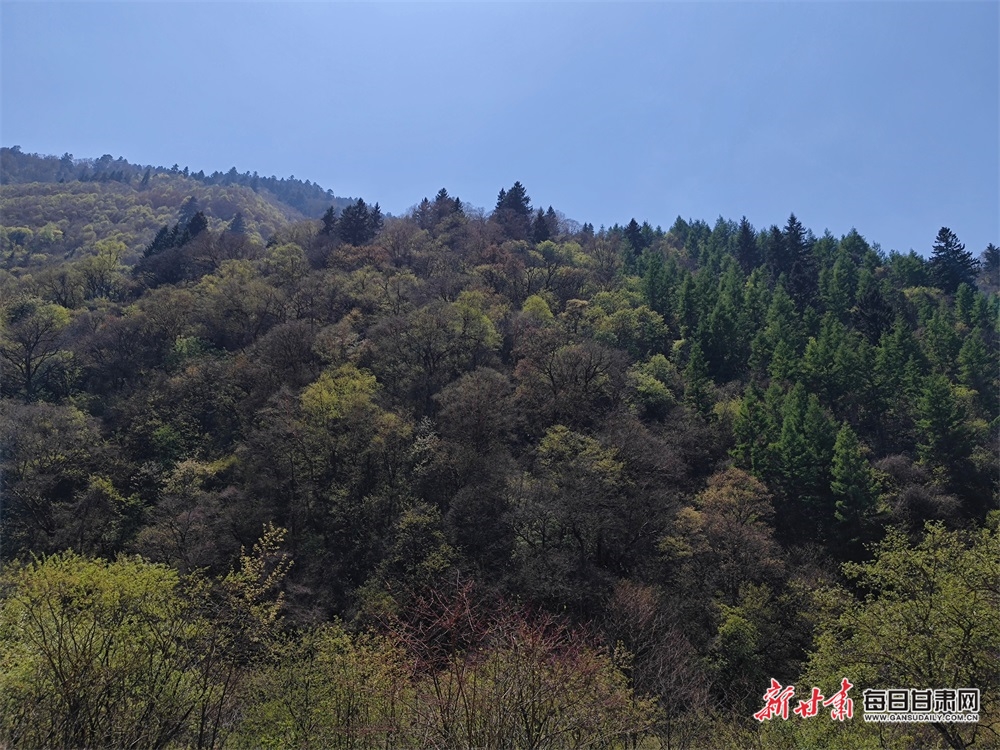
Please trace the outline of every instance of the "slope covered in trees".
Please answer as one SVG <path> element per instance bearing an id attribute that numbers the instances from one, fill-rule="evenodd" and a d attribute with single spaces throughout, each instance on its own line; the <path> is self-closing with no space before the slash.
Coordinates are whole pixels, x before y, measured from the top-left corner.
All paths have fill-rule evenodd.
<path id="1" fill-rule="evenodd" d="M 501 189 L 494 212 L 478 214 L 444 190 L 397 219 L 362 201 L 270 225 L 246 203 L 242 228 L 215 206 L 212 192 L 186 195 L 136 233 L 88 238 L 75 229 L 59 262 L 11 263 L 0 273 L 4 579 L 0 663 L 9 664 L 0 736 L 11 743 L 192 745 L 491 746 L 503 735 L 519 747 L 576 747 L 653 738 L 670 747 L 770 744 L 966 744 L 998 730 L 997 675 L 986 667 L 998 646 L 996 574 L 999 296 L 989 249 L 980 269 L 945 227 L 931 256 L 883 254 L 857 232 L 816 237 L 792 215 L 783 227 L 678 219 L 668 231 L 635 222 L 596 231 L 534 208 L 524 185 Z M 752 721 L 769 681 L 854 679 L 858 687 L 892 687 L 942 659 L 947 637 L 899 653 L 914 671 L 857 670 L 869 651 L 889 648 L 881 632 L 867 636 L 851 624 L 895 617 L 907 632 L 897 578 L 917 569 L 943 601 L 979 601 L 953 671 L 984 691 L 981 724 L 967 727 L 763 724 Z M 123 630 L 126 644 L 174 677 L 156 684 L 159 734 L 133 738 L 132 716 L 146 705 L 130 692 L 113 716 L 76 703 L 84 687 L 40 701 L 25 692 L 52 679 L 40 640 L 12 626 L 33 607 L 48 608 L 37 627 L 77 627 L 76 616 Z M 4 187 L 32 235 L 61 212 L 56 195 L 109 197 L 71 183 Z M 135 581 L 121 596 L 145 600 L 141 626 L 114 613 L 133 605 L 93 594 L 122 575 Z M 128 652 L 107 653 L 107 696 L 137 683 L 127 672 Z"/>
<path id="2" fill-rule="evenodd" d="M 132 164 L 123 158 L 105 155 L 97 159 L 75 159 L 67 153 L 60 157 L 24 153 L 18 146 L 0 148 L 0 185 L 10 185 L 32 183 L 63 183 L 75 181 L 104 183 L 115 182 L 143 188 L 158 177 L 184 176 L 206 187 L 217 186 L 225 187 L 236 186 L 249 188 L 255 193 L 262 193 L 307 217 L 317 218 L 331 203 L 339 208 L 347 207 L 351 199 L 337 197 L 331 192 L 310 181 L 297 180 L 294 176 L 288 178 L 264 177 L 254 172 L 239 173 L 234 166 L 227 172 L 216 171 L 206 175 L 204 171 L 193 172 L 187 167 L 181 168 L 176 164 L 171 167 Z"/>

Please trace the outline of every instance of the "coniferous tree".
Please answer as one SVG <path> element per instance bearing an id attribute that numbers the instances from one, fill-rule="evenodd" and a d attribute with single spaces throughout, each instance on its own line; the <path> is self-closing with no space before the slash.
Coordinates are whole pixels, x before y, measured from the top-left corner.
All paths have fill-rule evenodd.
<path id="1" fill-rule="evenodd" d="M 703 416 L 709 416 L 712 404 L 709 389 L 708 365 L 699 342 L 695 341 L 691 344 L 687 366 L 684 371 L 685 387 L 685 402 Z"/>
<path id="2" fill-rule="evenodd" d="M 335 210 L 333 206 L 330 206 L 326 211 L 322 217 L 322 225 L 321 234 L 329 236 L 334 232 L 336 228 L 337 218 Z"/>
<path id="3" fill-rule="evenodd" d="M 241 211 L 238 211 L 229 224 L 227 230 L 230 234 L 242 235 L 246 233 L 246 225 L 245 220 Z"/>
<path id="4" fill-rule="evenodd" d="M 953 324 L 951 309 L 943 299 L 925 326 L 923 332 L 924 350 L 927 358 L 934 370 L 943 374 L 951 375 L 955 365 L 955 361 L 961 346 L 961 342 Z"/>
<path id="5" fill-rule="evenodd" d="M 623 234 L 625 239 L 629 244 L 633 253 L 636 257 L 640 255 L 645 248 L 644 239 L 641 226 L 638 223 L 635 218 L 632 218 L 626 227 Z"/>
<path id="6" fill-rule="evenodd" d="M 346 243 L 359 246 L 365 244 L 372 236 L 369 210 L 364 200 L 359 198 L 355 203 L 348 206 L 344 209 L 337 223 L 339 237 Z"/>
<path id="7" fill-rule="evenodd" d="M 671 313 L 670 297 L 671 291 L 671 275 L 660 252 L 652 250 L 647 253 L 645 261 L 645 270 L 642 289 L 648 306 L 656 312 L 666 317 Z"/>
<path id="8" fill-rule="evenodd" d="M 902 317 L 898 317 L 892 329 L 882 335 L 876 356 L 875 373 L 877 382 L 885 399 L 894 402 L 904 401 L 909 397 L 915 397 L 918 384 L 909 382 L 907 376 L 908 371 L 914 369 L 921 371 L 926 363 L 908 325 Z"/>
<path id="9" fill-rule="evenodd" d="M 849 312 L 856 293 L 857 279 L 857 269 L 848 251 L 843 248 L 839 248 L 836 254 L 834 264 L 824 276 L 826 283 L 821 295 L 827 310 L 833 314 L 841 321 L 847 322 Z"/>
<path id="10" fill-rule="evenodd" d="M 741 467 L 746 469 L 763 481 L 770 481 L 776 473 L 775 448 L 779 438 L 779 423 L 772 408 L 775 400 L 780 398 L 780 389 L 775 383 L 769 390 L 770 402 L 765 398 L 755 382 L 751 381 L 745 393 L 733 426 L 734 437 L 736 444 L 731 453 Z"/>
<path id="11" fill-rule="evenodd" d="M 196 237 L 202 232 L 208 228 L 208 222 L 203 212 L 199 211 L 192 216 L 185 229 L 184 238 L 181 244 L 186 244 L 186 242 Z"/>
<path id="12" fill-rule="evenodd" d="M 988 293 L 1000 291 L 1000 248 L 990 242 L 980 256 L 979 287 L 983 292 Z"/>
<path id="13" fill-rule="evenodd" d="M 420 229 L 429 231 L 433 227 L 435 222 L 434 209 L 430 201 L 425 196 L 414 210 L 414 218 L 417 224 Z"/>
<path id="14" fill-rule="evenodd" d="M 715 305 L 709 314 L 702 317 L 699 327 L 700 338 L 704 343 L 705 352 L 713 378 L 720 383 L 732 380 L 741 375 L 747 364 L 750 352 L 749 341 L 741 329 L 741 309 L 743 280 L 737 264 L 730 256 L 726 256 L 725 270 L 720 281 Z"/>
<path id="15" fill-rule="evenodd" d="M 884 297 L 880 284 L 867 271 L 863 271 L 858 282 L 858 289 L 852 314 L 854 325 L 872 344 L 877 344 L 881 339 L 882 335 L 892 327 L 895 316 L 891 307 Z"/>
<path id="16" fill-rule="evenodd" d="M 932 249 L 930 264 L 932 277 L 936 285 L 948 294 L 954 293 L 963 282 L 974 286 L 979 263 L 948 227 L 942 227 L 939 231 Z"/>
<path id="17" fill-rule="evenodd" d="M 1000 272 L 1000 248 L 990 242 L 983 252 L 981 258 L 982 270 L 987 273 L 995 274 Z"/>
<path id="18" fill-rule="evenodd" d="M 435 224 L 439 223 L 447 217 L 458 210 L 456 207 L 461 205 L 451 198 L 445 188 L 441 188 L 436 195 L 433 204 L 433 220 Z"/>
<path id="19" fill-rule="evenodd" d="M 845 423 L 838 432 L 834 446 L 831 467 L 831 491 L 835 499 L 836 536 L 842 546 L 846 557 L 858 556 L 863 550 L 863 544 L 868 541 L 868 526 L 875 509 L 876 489 L 872 470 L 863 454 L 861 445 L 855 432 Z"/>
<path id="20" fill-rule="evenodd" d="M 382 229 L 384 224 L 384 218 L 378 202 L 376 202 L 370 209 L 368 213 L 367 224 L 367 233 L 366 242 L 377 236 Z"/>
<path id="21" fill-rule="evenodd" d="M 917 424 L 919 431 L 918 454 L 925 465 L 944 470 L 953 476 L 960 469 L 959 462 L 967 456 L 969 451 L 968 431 L 965 424 L 965 414 L 960 401 L 956 397 L 948 378 L 940 374 L 928 376 L 917 404 Z"/>
<path id="22" fill-rule="evenodd" d="M 797 312 L 793 301 L 785 290 L 784 285 L 780 279 L 775 287 L 765 319 L 764 327 L 753 340 L 751 347 L 751 367 L 762 371 L 767 369 L 776 351 L 781 347 L 787 356 L 797 359 L 799 353 L 804 342 L 804 333 L 801 319 Z"/>
<path id="23" fill-rule="evenodd" d="M 957 358 L 959 378 L 961 384 L 975 391 L 987 419 L 995 419 L 998 402 L 998 389 L 996 384 L 997 370 L 996 357 L 989 354 L 982 329 L 978 327 L 968 333 Z"/>
<path id="24" fill-rule="evenodd" d="M 806 533 L 813 538 L 820 536 L 833 516 L 832 509 L 826 505 L 830 484 L 828 472 L 835 439 L 834 430 L 814 393 L 808 395 L 803 383 L 797 383 L 786 397 L 782 415 L 782 425 L 776 451 L 780 464 L 779 483 L 783 490 L 788 518 L 787 532 Z"/>
<path id="25" fill-rule="evenodd" d="M 546 211 L 545 217 L 549 228 L 550 235 L 554 237 L 559 234 L 559 221 L 558 216 L 552 206 L 550 205 Z"/>
<path id="26" fill-rule="evenodd" d="M 979 265 L 981 273 L 994 291 L 1000 285 L 1000 247 L 998 247 L 991 242 L 986 247 L 979 259 Z"/>
<path id="27" fill-rule="evenodd" d="M 956 321 L 969 326 L 973 325 L 972 315 L 975 302 L 975 291 L 967 283 L 963 283 L 959 287 L 955 295 L 954 310 Z"/>
<path id="28" fill-rule="evenodd" d="M 186 226 L 197 213 L 201 210 L 199 202 L 196 196 L 189 196 L 182 205 L 179 211 L 178 223 L 182 226 Z"/>
<path id="29" fill-rule="evenodd" d="M 847 253 L 852 262 L 856 267 L 864 264 L 868 255 L 872 252 L 870 247 L 865 239 L 854 227 L 840 240 L 839 247 Z"/>
<path id="30" fill-rule="evenodd" d="M 763 258 L 770 272 L 771 279 L 776 280 L 791 267 L 791 259 L 786 251 L 784 239 L 781 229 L 776 225 L 772 225 L 762 239 Z"/>
<path id="31" fill-rule="evenodd" d="M 539 208 L 536 213 L 533 223 L 532 230 L 532 240 L 536 245 L 551 239 L 551 232 L 543 210 Z"/>
<path id="32" fill-rule="evenodd" d="M 749 275 L 761 262 L 760 251 L 756 231 L 744 215 L 740 221 L 736 237 L 736 256 L 745 275 Z"/>
<path id="33" fill-rule="evenodd" d="M 149 257 L 158 254 L 169 248 L 174 246 L 175 242 L 176 225 L 173 234 L 168 226 L 164 225 L 158 232 L 151 243 L 143 250 L 143 257 Z"/>
<path id="34" fill-rule="evenodd" d="M 500 225 L 506 236 L 511 239 L 524 240 L 529 237 L 532 218 L 530 200 L 523 185 L 518 181 L 509 190 L 501 189 L 492 219 Z"/>
<path id="35" fill-rule="evenodd" d="M 818 269 L 813 255 L 811 234 L 807 232 L 793 212 L 789 218 L 782 235 L 784 255 L 789 264 L 787 268 L 790 294 L 801 309 L 814 298 L 816 293 Z"/>
<path id="36" fill-rule="evenodd" d="M 686 338 L 698 322 L 698 313 L 694 278 L 689 271 L 683 270 L 680 282 L 677 286 L 674 303 L 674 312 L 679 328 L 681 338 Z"/>

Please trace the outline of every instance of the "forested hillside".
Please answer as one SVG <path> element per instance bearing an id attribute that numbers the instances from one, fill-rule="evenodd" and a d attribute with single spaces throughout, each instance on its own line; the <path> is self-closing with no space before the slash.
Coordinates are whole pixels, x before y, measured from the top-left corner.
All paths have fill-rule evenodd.
<path id="1" fill-rule="evenodd" d="M 254 172 L 238 173 L 234 166 L 225 173 L 217 171 L 206 175 L 203 169 L 193 173 L 188 167 L 181 168 L 176 163 L 171 167 L 132 164 L 123 158 L 105 155 L 97 159 L 74 159 L 72 154 L 66 153 L 61 157 L 25 154 L 18 146 L 0 148 L 0 184 L 7 186 L 16 184 L 39 183 L 65 183 L 75 181 L 105 183 L 115 182 L 143 189 L 158 177 L 184 177 L 204 186 L 237 186 L 249 188 L 255 193 L 262 193 L 307 217 L 316 218 L 331 205 L 342 208 L 351 203 L 350 199 L 335 197 L 332 190 L 326 190 L 308 180 L 302 181 L 294 178 L 263 177 Z"/>
<path id="2" fill-rule="evenodd" d="M 444 189 L 396 219 L 364 201 L 290 200 L 262 179 L 186 173 L 24 156 L 4 149 L 0 250 L 0 444 L 3 449 L 0 742 L 20 746 L 586 747 L 590 745 L 660 747 L 994 747 L 1000 738 L 1000 536 L 999 250 L 993 245 L 974 253 L 947 227 L 926 242 L 928 255 L 884 253 L 858 233 L 816 236 L 792 215 L 782 227 L 679 219 L 667 230 L 637 222 L 596 230 L 534 205 L 520 182 L 501 190 L 494 211 L 476 212 Z M 770 680 L 833 692 L 844 677 L 863 688 L 979 687 L 983 694 L 979 724 L 871 725 L 818 718 L 756 722 Z M 53 634 L 70 641 L 86 630 L 89 644 L 50 650 Z"/>

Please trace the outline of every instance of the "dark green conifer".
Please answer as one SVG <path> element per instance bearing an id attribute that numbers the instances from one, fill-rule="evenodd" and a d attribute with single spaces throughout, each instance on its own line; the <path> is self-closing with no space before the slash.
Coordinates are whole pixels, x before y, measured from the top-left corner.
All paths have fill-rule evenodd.
<path id="1" fill-rule="evenodd" d="M 342 212 L 337 224 L 340 238 L 346 243 L 359 246 L 364 244 L 372 237 L 369 210 L 364 200 L 359 198 L 355 203 L 347 206 Z"/>
<path id="2" fill-rule="evenodd" d="M 735 251 L 737 259 L 745 275 L 749 275 L 755 268 L 761 264 L 761 256 L 756 231 L 744 215 L 737 230 Z"/>
<path id="3" fill-rule="evenodd" d="M 831 469 L 831 491 L 835 500 L 835 537 L 841 547 L 842 556 L 851 558 L 859 556 L 863 551 L 863 544 L 869 541 L 871 520 L 875 511 L 876 487 L 872 470 L 864 456 L 861 444 L 855 432 L 845 422 L 838 432 L 834 445 Z"/>
<path id="4" fill-rule="evenodd" d="M 337 218 L 335 210 L 333 206 L 330 206 L 326 211 L 322 217 L 322 228 L 320 231 L 321 234 L 329 236 L 334 232 L 336 228 Z"/>
<path id="5" fill-rule="evenodd" d="M 933 281 L 943 291 L 949 294 L 954 293 L 963 282 L 974 286 L 979 263 L 970 252 L 965 250 L 965 245 L 960 243 L 956 235 L 948 227 L 942 227 L 939 231 L 932 249 L 930 264 Z"/>

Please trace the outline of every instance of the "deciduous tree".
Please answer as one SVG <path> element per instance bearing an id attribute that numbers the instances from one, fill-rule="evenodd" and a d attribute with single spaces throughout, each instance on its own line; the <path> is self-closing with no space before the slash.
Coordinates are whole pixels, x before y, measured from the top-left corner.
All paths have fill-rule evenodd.
<path id="1" fill-rule="evenodd" d="M 956 750 L 972 747 L 977 738 L 992 743 L 1000 729 L 1000 662 L 995 657 L 1000 638 L 1000 537 L 995 530 L 982 529 L 973 533 L 947 531 L 940 524 L 929 524 L 921 541 L 911 545 L 903 533 L 892 530 L 878 548 L 873 562 L 845 564 L 844 571 L 865 592 L 862 600 L 842 591 L 827 591 L 820 597 L 826 608 L 807 675 L 824 688 L 844 676 L 849 676 L 859 696 L 864 689 L 893 687 L 921 689 L 972 688 L 980 690 L 981 708 L 978 724 L 935 722 L 931 725 L 948 745 Z"/>

